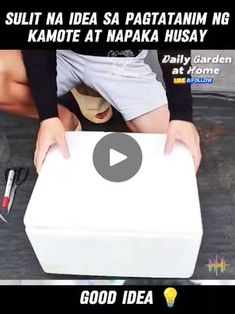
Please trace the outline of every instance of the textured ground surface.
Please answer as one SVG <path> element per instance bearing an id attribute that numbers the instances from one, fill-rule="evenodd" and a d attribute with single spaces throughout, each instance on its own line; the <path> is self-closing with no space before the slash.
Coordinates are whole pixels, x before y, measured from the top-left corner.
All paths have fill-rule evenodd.
<path id="1" fill-rule="evenodd" d="M 193 279 L 235 279 L 235 157 L 235 101 L 218 98 L 195 98 L 195 121 L 200 130 L 202 138 L 203 162 L 198 177 L 204 232 L 203 240 Z M 7 226 L 0 222 L 0 279 L 75 279 L 75 277 L 51 275 L 45 274 L 42 270 L 35 256 L 24 231 L 23 216 L 36 179 L 32 161 L 35 138 L 37 131 L 37 123 L 33 120 L 12 117 L 1 113 L 0 120 L 0 195 L 2 196 L 5 182 L 4 177 L 5 168 L 12 166 L 25 166 L 30 168 L 29 179 L 18 189 L 12 212 L 9 218 L 10 222 Z M 218 270 L 218 275 L 209 271 L 206 265 L 210 259 L 215 258 L 216 254 L 220 257 L 224 257 L 227 263 L 231 264 L 223 274 Z M 163 283 L 163 280 L 144 279 L 146 280 L 129 279 L 128 283 L 156 284 Z M 108 125 L 106 129 L 117 131 L 124 128 L 119 126 L 121 122 L 119 117 L 115 116 L 114 121 Z M 87 125 L 84 129 L 93 129 L 93 125 Z M 180 280 L 177 282 L 183 284 L 189 282 Z"/>

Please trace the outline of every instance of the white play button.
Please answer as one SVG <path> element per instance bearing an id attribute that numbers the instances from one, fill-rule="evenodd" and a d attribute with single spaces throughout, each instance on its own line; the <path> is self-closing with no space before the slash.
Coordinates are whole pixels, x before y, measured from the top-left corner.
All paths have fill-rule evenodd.
<path id="1" fill-rule="evenodd" d="M 112 149 L 110 149 L 109 152 L 109 166 L 113 166 L 127 159 L 127 156 L 121 153 L 116 150 Z"/>
<path id="2" fill-rule="evenodd" d="M 138 171 L 141 165 L 142 161 L 142 152 L 140 147 L 136 140 L 131 136 L 125 133 L 109 133 L 100 139 L 95 146 L 93 153 L 93 160 L 94 166 L 97 172 L 105 179 L 111 182 L 122 182 L 128 180 L 134 176 Z"/>

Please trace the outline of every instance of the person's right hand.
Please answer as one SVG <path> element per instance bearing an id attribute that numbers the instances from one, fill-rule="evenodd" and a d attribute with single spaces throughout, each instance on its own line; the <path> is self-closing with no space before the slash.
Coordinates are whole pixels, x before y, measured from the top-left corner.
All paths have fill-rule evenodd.
<path id="1" fill-rule="evenodd" d="M 60 119 L 56 117 L 54 118 L 50 118 L 45 120 L 41 122 L 39 130 L 36 144 L 36 148 L 34 156 L 34 162 L 36 169 L 37 173 L 39 173 L 42 165 L 47 153 L 49 148 L 54 144 L 58 145 L 64 158 L 69 158 L 69 151 L 66 140 L 65 135 L 65 130 L 63 125 Z"/>

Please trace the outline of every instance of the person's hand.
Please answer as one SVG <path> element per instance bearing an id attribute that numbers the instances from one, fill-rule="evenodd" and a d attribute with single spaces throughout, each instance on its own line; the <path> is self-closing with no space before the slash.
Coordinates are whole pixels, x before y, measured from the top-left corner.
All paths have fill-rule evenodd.
<path id="1" fill-rule="evenodd" d="M 192 154 L 196 171 L 198 170 L 201 160 L 200 139 L 199 135 L 193 123 L 184 121 L 176 120 L 172 120 L 169 124 L 167 135 L 167 139 L 165 147 L 165 152 L 166 154 L 170 154 L 172 152 L 175 141 L 178 140 L 182 141 L 189 149 Z"/>
<path id="2" fill-rule="evenodd" d="M 39 173 L 44 160 L 49 148 L 54 144 L 58 145 L 64 158 L 68 158 L 69 156 L 69 152 L 65 136 L 65 130 L 63 125 L 60 119 L 56 117 L 54 118 L 50 118 L 45 120 L 41 122 L 39 130 L 36 144 L 36 148 L 34 156 L 34 162 L 36 169 L 37 172 Z"/>

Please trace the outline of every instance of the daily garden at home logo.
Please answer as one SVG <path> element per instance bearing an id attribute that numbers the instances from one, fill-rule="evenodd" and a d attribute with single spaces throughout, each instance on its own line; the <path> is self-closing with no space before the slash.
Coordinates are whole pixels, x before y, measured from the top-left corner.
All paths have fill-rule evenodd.
<path id="1" fill-rule="evenodd" d="M 213 84 L 215 79 L 221 74 L 224 65 L 232 64 L 233 58 L 229 56 L 225 56 L 218 54 L 214 56 L 203 56 L 199 54 L 192 56 L 184 56 L 183 54 L 179 54 L 173 57 L 167 53 L 162 60 L 162 63 L 176 64 L 175 65 L 172 70 L 173 84 Z"/>
<path id="2" fill-rule="evenodd" d="M 217 277 L 218 273 L 218 272 L 223 273 L 225 272 L 227 268 L 231 266 L 231 265 L 227 263 L 224 257 L 219 257 L 217 254 L 216 257 L 213 259 L 209 259 L 209 263 L 205 265 L 208 267 L 209 271 L 210 272 L 214 272 L 216 275 Z"/>

